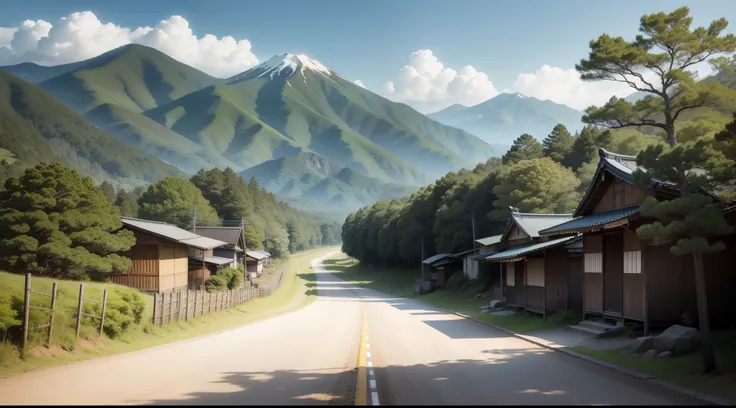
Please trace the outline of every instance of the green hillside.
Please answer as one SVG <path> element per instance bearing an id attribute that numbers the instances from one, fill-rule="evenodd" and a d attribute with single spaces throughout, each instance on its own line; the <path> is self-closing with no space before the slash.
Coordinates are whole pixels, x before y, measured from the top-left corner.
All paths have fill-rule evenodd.
<path id="1" fill-rule="evenodd" d="M 39 83 L 41 87 L 53 94 L 79 112 L 84 112 L 106 103 L 121 106 L 133 112 L 141 112 L 169 102 L 196 90 L 218 82 L 219 80 L 178 61 L 155 49 L 135 44 L 129 44 L 83 62 L 70 71 Z"/>
<path id="2" fill-rule="evenodd" d="M 14 65 L 6 66 L 0 66 L 0 71 L 5 71 L 26 81 L 36 84 L 79 68 L 88 61 L 82 61 L 73 63 L 65 64 L 54 66 L 44 66 L 29 62 L 26 62 Z"/>
<path id="3" fill-rule="evenodd" d="M 106 179 L 114 179 L 124 184 L 134 185 L 154 181 L 167 176 L 183 176 L 181 171 L 157 158 L 134 147 L 95 127 L 59 100 L 38 87 L 5 72 L 0 72 L 0 151 L 5 156 L 18 161 L 5 160 L 3 175 L 20 172 L 23 167 L 43 161 L 57 161 L 71 166 L 99 181 Z"/>

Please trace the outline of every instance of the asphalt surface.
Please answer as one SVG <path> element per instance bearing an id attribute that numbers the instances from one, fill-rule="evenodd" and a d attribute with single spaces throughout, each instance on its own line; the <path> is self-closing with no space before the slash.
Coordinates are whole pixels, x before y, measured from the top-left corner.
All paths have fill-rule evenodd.
<path id="1" fill-rule="evenodd" d="M 367 349 L 373 366 L 371 370 L 381 405 L 466 405 L 571 404 L 594 405 L 672 405 L 689 404 L 681 395 L 597 365 L 539 347 L 475 322 L 442 312 L 415 300 L 395 298 L 380 292 L 355 287 L 324 271 L 319 263 L 313 262 L 316 280 L 308 289 L 318 289 L 319 297 L 314 303 L 297 311 L 216 334 L 136 352 L 92 360 L 30 373 L 0 381 L 0 404 L 195 404 L 200 405 L 241 404 L 351 404 L 354 393 L 362 311 L 367 323 Z"/>

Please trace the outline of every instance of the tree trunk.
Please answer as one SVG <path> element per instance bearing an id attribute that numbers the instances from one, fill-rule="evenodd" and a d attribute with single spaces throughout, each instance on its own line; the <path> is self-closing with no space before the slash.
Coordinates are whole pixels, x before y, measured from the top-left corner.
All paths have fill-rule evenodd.
<path id="1" fill-rule="evenodd" d="M 693 252 L 698 313 L 703 361 L 704 367 L 704 373 L 710 373 L 716 369 L 716 363 L 710 329 L 705 277 L 704 270 L 703 256 L 702 252 Z"/>
<path id="2" fill-rule="evenodd" d="M 677 144 L 677 140 L 674 122 L 668 123 L 671 121 L 667 121 L 666 130 L 665 128 L 667 135 L 667 141 L 670 147 L 674 148 Z"/>

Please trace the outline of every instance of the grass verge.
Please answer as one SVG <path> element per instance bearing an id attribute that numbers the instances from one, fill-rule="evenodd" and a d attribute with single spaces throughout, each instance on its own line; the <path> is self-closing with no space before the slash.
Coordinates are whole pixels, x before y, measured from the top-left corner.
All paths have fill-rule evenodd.
<path id="1" fill-rule="evenodd" d="M 258 299 L 223 311 L 161 327 L 151 325 L 152 297 L 144 295 L 146 306 L 142 323 L 116 339 L 96 337 L 94 327 L 80 334 L 80 341 L 73 347 L 64 348 L 58 345 L 48 347 L 36 346 L 21 357 L 16 346 L 6 342 L 0 342 L 0 378 L 51 366 L 144 349 L 220 331 L 301 308 L 314 301 L 314 296 L 310 296 L 304 292 L 304 280 L 297 271 L 303 273 L 308 272 L 311 260 L 339 248 L 331 247 L 312 250 L 292 255 L 283 265 L 286 269 L 282 284 L 271 296 Z M 11 293 L 22 298 L 23 290 L 23 276 L 4 273 L 0 273 L 0 294 Z M 57 304 L 59 308 L 55 320 L 61 320 L 60 316 L 66 316 L 71 304 L 76 312 L 76 294 L 65 300 L 60 296 Z M 85 283 L 85 297 L 101 297 L 102 289 L 107 286 L 109 292 L 118 285 Z M 32 282 L 34 290 L 50 292 L 52 279 L 34 278 Z M 61 338 L 74 337 L 73 321 L 59 326 L 58 334 Z M 60 289 L 76 293 L 70 289 L 75 289 L 78 294 L 79 282 L 57 281 Z M 131 288 L 121 287 L 127 291 Z"/>
<path id="2" fill-rule="evenodd" d="M 496 316 L 480 312 L 480 307 L 488 304 L 492 298 L 484 291 L 479 282 L 462 280 L 462 275 L 454 275 L 448 283 L 448 288 L 438 290 L 429 294 L 415 296 L 413 287 L 415 279 L 420 278 L 422 273 L 418 270 L 413 270 L 382 268 L 368 265 L 363 265 L 342 253 L 323 261 L 326 270 L 353 284 L 397 296 L 416 299 L 429 304 L 464 314 L 483 321 L 520 333 L 524 333 L 560 327 L 578 321 L 581 317 L 574 313 L 565 312 L 549 316 L 545 319 L 535 314 L 508 316 Z M 478 299 L 476 295 L 486 293 L 484 298 Z"/>
<path id="3" fill-rule="evenodd" d="M 702 359 L 700 351 L 683 356 L 674 358 L 651 357 L 647 358 L 640 354 L 633 353 L 627 348 L 612 350 L 591 350 L 584 347 L 569 347 L 570 350 L 604 361 L 633 370 L 701 392 L 736 401 L 736 349 L 733 342 L 736 338 L 736 330 L 713 331 L 713 339 L 718 369 L 717 373 L 702 375 Z"/>

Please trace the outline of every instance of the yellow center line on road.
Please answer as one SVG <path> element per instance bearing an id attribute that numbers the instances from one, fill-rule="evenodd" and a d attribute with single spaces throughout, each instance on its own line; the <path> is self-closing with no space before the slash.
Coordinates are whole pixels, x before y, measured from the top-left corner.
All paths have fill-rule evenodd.
<path id="1" fill-rule="evenodd" d="M 367 387 L 366 364 L 366 325 L 364 307 L 362 300 L 360 297 L 361 317 L 361 325 L 359 345 L 357 367 L 358 371 L 356 388 L 355 394 L 354 405 L 359 406 L 367 406 Z"/>

